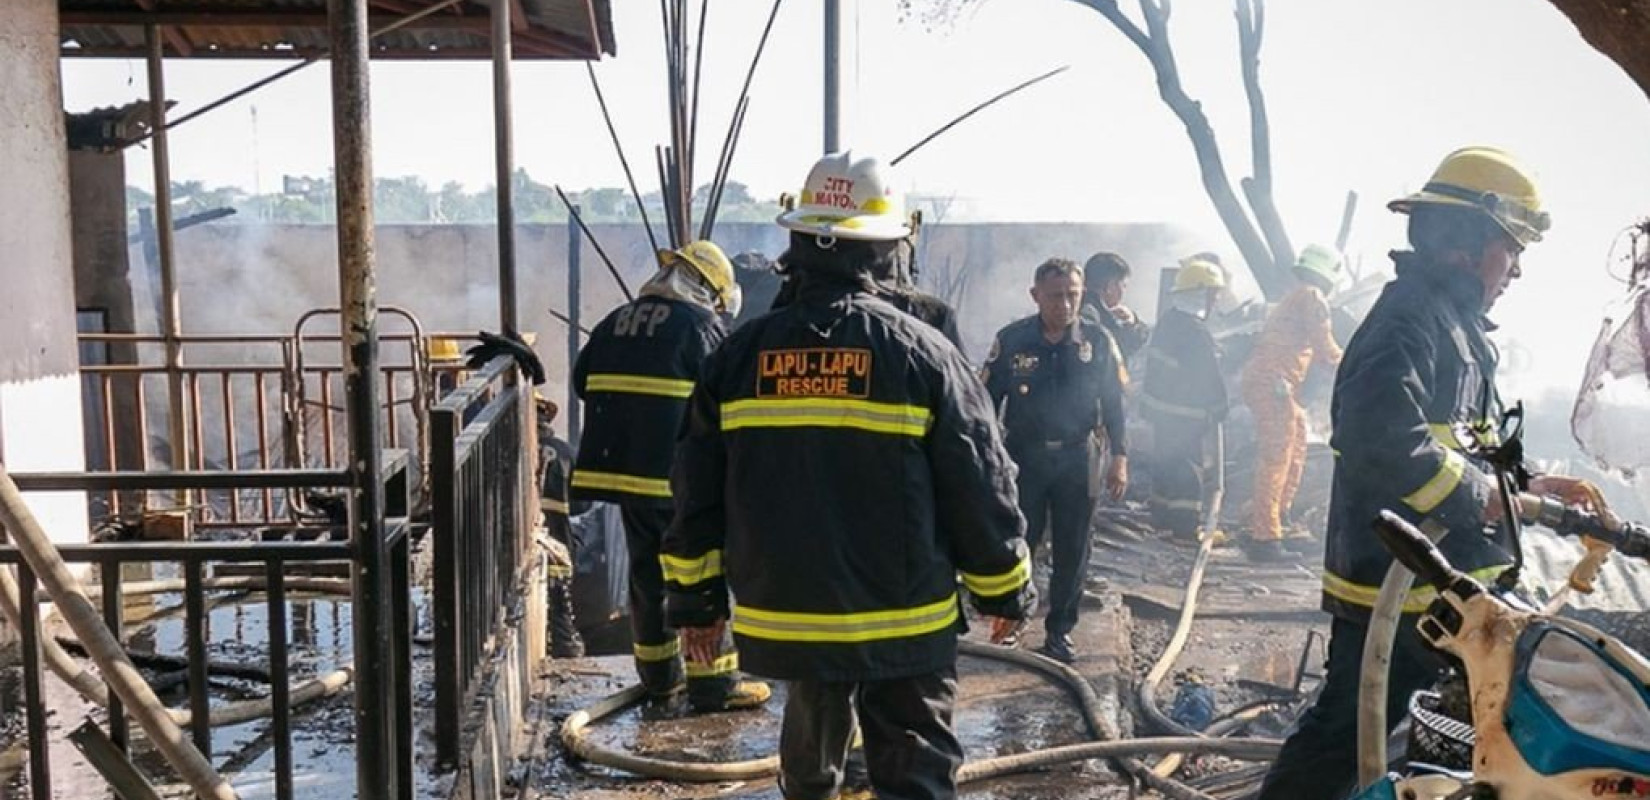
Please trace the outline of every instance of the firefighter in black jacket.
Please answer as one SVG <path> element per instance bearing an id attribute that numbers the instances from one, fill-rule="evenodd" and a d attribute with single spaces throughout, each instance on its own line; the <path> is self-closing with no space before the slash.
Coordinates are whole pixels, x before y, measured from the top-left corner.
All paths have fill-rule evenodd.
<path id="1" fill-rule="evenodd" d="M 555 402 L 535 392 L 540 498 L 540 509 L 544 528 L 555 545 L 551 550 L 547 578 L 550 655 L 559 658 L 584 656 L 585 648 L 574 615 L 572 588 L 577 557 L 577 544 L 572 534 L 570 519 L 575 510 L 570 506 L 568 481 L 573 459 L 572 446 L 555 434 L 553 423 L 560 409 Z"/>
<path id="2" fill-rule="evenodd" d="M 1219 350 L 1205 323 L 1218 293 L 1226 284 L 1223 269 L 1214 253 L 1202 253 L 1183 260 L 1175 278 L 1170 297 L 1171 308 L 1161 314 L 1146 350 L 1146 371 L 1141 402 L 1142 416 L 1152 424 L 1153 444 L 1151 511 L 1155 526 L 1168 529 L 1177 540 L 1196 543 L 1204 505 L 1204 480 L 1209 441 L 1215 425 L 1225 420 L 1229 402 L 1219 362 Z"/>
<path id="3" fill-rule="evenodd" d="M 669 473 L 686 403 L 705 359 L 726 336 L 717 312 L 737 314 L 740 298 L 731 263 L 714 243 L 698 240 L 678 250 L 660 252 L 661 270 L 642 287 L 639 298 L 611 312 L 593 331 L 575 363 L 573 378 L 576 392 L 585 401 L 586 423 L 571 483 L 574 499 L 618 503 L 626 535 L 630 563 L 629 594 L 634 653 L 638 674 L 653 698 L 666 699 L 682 687 L 685 668 L 689 704 L 697 711 L 755 707 L 766 701 L 770 693 L 766 684 L 739 681 L 737 655 L 730 651 L 704 662 L 684 665 L 679 638 L 664 619 L 664 580 L 659 559 L 660 545 L 673 513 Z"/>
<path id="4" fill-rule="evenodd" d="M 1110 446 L 1111 458 L 1105 481 L 1107 494 L 1114 500 L 1122 498 L 1128 479 L 1123 397 L 1124 377 L 1121 353 L 1103 325 L 1079 318 L 1084 287 L 1082 270 L 1071 260 L 1055 258 L 1037 267 L 1031 292 L 1040 313 L 1009 324 L 998 333 L 982 374 L 993 403 L 1001 411 L 1008 449 L 1019 469 L 1017 487 L 1031 549 L 1036 550 L 1046 522 L 1051 529 L 1052 571 L 1049 584 L 1046 635 L 1041 653 L 1067 664 L 1076 660 L 1070 632 L 1076 627 L 1090 552 L 1090 524 L 1094 500 L 1089 491 L 1093 439 L 1102 429 Z"/>
<path id="5" fill-rule="evenodd" d="M 1408 214 L 1410 251 L 1393 252 L 1397 272 L 1349 343 L 1337 373 L 1332 404 L 1334 469 L 1323 581 L 1323 607 L 1333 615 L 1325 682 L 1315 706 L 1305 713 L 1268 775 L 1261 796 L 1266 800 L 1339 798 L 1352 788 L 1356 772 L 1357 708 L 1362 650 L 1372 605 L 1392 559 L 1373 533 L 1371 522 L 1382 508 L 1391 510 L 1426 529 L 1448 532 L 1438 546 L 1454 566 L 1485 580 L 1511 561 L 1503 536 L 1484 534 L 1501 517 L 1492 470 L 1462 450 L 1470 430 L 1491 431 L 1500 411 L 1494 388 L 1497 353 L 1487 336 L 1486 314 L 1520 270 L 1519 254 L 1549 227 L 1536 187 L 1526 171 L 1501 150 L 1475 146 L 1449 154 L 1420 192 L 1390 203 L 1389 209 Z M 1439 665 L 1416 636 L 1414 616 L 1405 616 L 1391 658 L 1386 717 L 1389 728 L 1403 719 L 1412 693 L 1429 685 Z M 1532 479 L 1528 490 L 1597 508 L 1597 500 L 1582 481 L 1557 475 Z M 1413 589 L 1404 609 L 1411 614 L 1425 610 L 1434 594 L 1428 587 Z"/>
<path id="6" fill-rule="evenodd" d="M 810 174 L 804 203 L 779 218 L 793 232 L 786 260 L 799 282 L 795 302 L 741 327 L 710 357 L 695 390 L 672 478 L 679 511 L 664 547 L 671 623 L 682 627 L 690 658 L 707 658 L 729 617 L 747 670 L 789 682 L 780 747 L 782 793 L 789 800 L 828 800 L 838 793 L 857 713 L 871 785 L 882 800 L 950 800 L 963 752 L 951 726 L 958 634 L 963 628 L 958 576 L 1000 639 L 1027 610 L 1029 569 L 1008 458 L 992 418 L 989 399 L 959 352 L 933 329 L 877 297 L 868 277 L 909 232 L 898 197 L 886 189 L 876 160 L 827 155 Z"/>

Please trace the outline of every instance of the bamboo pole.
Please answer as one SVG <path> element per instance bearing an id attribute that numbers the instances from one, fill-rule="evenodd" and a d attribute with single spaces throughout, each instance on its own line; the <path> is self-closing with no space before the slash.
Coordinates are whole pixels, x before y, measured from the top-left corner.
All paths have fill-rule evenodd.
<path id="1" fill-rule="evenodd" d="M 0 524 L 5 526 L 25 560 L 56 605 L 61 616 L 85 646 L 110 688 L 134 717 L 159 752 L 199 797 L 211 800 L 236 800 L 237 794 L 190 741 L 125 654 L 119 640 L 105 626 L 99 614 L 23 500 L 20 491 L 4 467 L 0 465 Z"/>

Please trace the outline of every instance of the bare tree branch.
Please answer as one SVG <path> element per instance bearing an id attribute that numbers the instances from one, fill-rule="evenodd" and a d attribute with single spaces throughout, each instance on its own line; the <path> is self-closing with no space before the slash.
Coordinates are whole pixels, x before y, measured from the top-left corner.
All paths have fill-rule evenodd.
<path id="1" fill-rule="evenodd" d="M 1259 80 L 1259 51 L 1264 29 L 1264 0 L 1236 0 L 1236 17 L 1239 37 L 1241 73 L 1250 111 L 1253 178 L 1240 182 L 1257 224 L 1271 252 L 1271 262 L 1266 268 L 1254 264 L 1257 280 L 1270 296 L 1288 284 L 1287 274 L 1295 259 L 1295 252 L 1274 202 L 1269 122 L 1264 94 Z"/>
<path id="2" fill-rule="evenodd" d="M 1082 4 L 1087 6 L 1103 16 L 1131 41 L 1149 59 L 1153 59 L 1153 49 L 1152 44 L 1143 31 L 1121 11 L 1115 0 L 1077 0 Z"/>
<path id="3" fill-rule="evenodd" d="M 1275 297 L 1287 287 L 1271 249 L 1262 237 L 1244 204 L 1237 196 L 1228 176 L 1214 131 L 1199 103 L 1187 95 L 1181 85 L 1177 65 L 1169 38 L 1167 21 L 1172 8 L 1169 0 L 1138 0 L 1146 26 L 1144 31 L 1120 11 L 1115 0 L 1075 0 L 1100 14 L 1140 49 L 1153 66 L 1161 99 L 1182 122 L 1198 162 L 1203 185 L 1221 220 L 1267 297 Z"/>

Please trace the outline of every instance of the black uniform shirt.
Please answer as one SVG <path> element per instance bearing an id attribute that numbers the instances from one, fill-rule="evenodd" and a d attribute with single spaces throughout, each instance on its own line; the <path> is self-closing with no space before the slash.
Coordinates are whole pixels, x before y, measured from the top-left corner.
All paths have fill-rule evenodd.
<path id="1" fill-rule="evenodd" d="M 1072 326 L 1059 342 L 1051 343 L 1044 337 L 1040 317 L 1033 316 L 1013 322 L 999 331 L 984 369 L 984 382 L 1002 416 L 1010 449 L 1057 442 L 1068 445 L 1082 442 L 1099 424 L 1104 426 L 1113 454 L 1127 454 L 1123 402 L 1124 376 L 1121 357 L 1112 336 L 1101 326 L 1084 320 Z"/>

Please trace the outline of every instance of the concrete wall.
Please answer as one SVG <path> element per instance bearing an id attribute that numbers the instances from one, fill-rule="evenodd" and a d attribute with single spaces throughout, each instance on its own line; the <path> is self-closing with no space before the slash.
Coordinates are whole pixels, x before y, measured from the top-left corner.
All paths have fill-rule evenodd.
<path id="1" fill-rule="evenodd" d="M 190 229 L 177 235 L 183 328 L 186 333 L 287 333 L 306 309 L 337 304 L 335 233 L 330 226 L 268 226 L 219 223 Z M 1117 250 L 1137 267 L 1129 299 L 1142 312 L 1152 311 L 1156 271 L 1197 246 L 1179 231 L 1162 225 L 1004 224 L 930 227 L 924 231 L 926 280 L 939 287 L 946 276 L 969 272 L 968 291 L 960 303 L 965 340 L 973 358 L 982 358 L 997 327 L 1035 310 L 1026 293 L 1036 264 L 1056 254 L 1081 261 L 1097 249 Z M 377 233 L 380 302 L 384 306 L 403 306 L 419 317 L 426 331 L 472 332 L 498 329 L 496 234 L 491 226 L 382 226 Z M 566 330 L 546 309 L 567 310 L 568 233 L 565 227 L 523 226 L 518 230 L 519 312 L 523 330 L 539 332 L 537 348 L 551 378 L 545 391 L 557 399 L 565 396 L 563 378 L 568 370 Z M 633 290 L 652 274 L 654 264 L 646 235 L 638 226 L 597 225 L 595 234 Z M 599 257 L 586 244 L 581 252 L 583 325 L 592 327 L 623 298 Z M 716 239 L 730 255 L 751 249 L 776 257 L 787 243 L 785 232 L 772 224 L 720 225 Z M 132 270 L 139 330 L 156 330 L 143 270 Z M 386 317 L 381 331 L 398 330 L 399 323 Z"/>
<path id="2" fill-rule="evenodd" d="M 0 255 L 0 379 L 0 462 L 12 471 L 79 470 L 83 464 L 78 370 L 76 350 L 68 173 L 58 61 L 58 21 L 56 0 L 7 0 L 0 23 L 0 94 L 7 108 L 0 118 Z M 77 494 L 30 495 L 30 507 L 55 539 L 83 540 L 87 534 L 84 499 Z"/>

